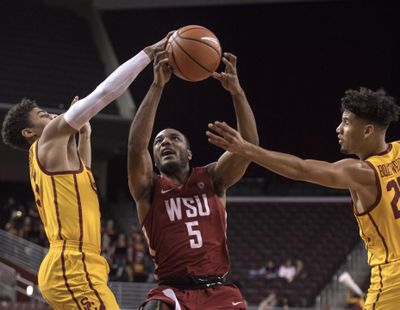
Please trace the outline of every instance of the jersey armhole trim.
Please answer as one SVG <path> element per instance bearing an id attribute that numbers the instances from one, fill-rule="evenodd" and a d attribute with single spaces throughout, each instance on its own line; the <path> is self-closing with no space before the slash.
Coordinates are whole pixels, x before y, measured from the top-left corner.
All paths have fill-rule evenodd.
<path id="1" fill-rule="evenodd" d="M 78 174 L 84 171 L 84 166 L 78 152 L 78 155 L 80 166 L 78 170 L 73 170 L 55 171 L 51 172 L 45 169 L 43 165 L 40 162 L 38 154 L 38 148 L 39 140 L 37 140 L 36 143 L 35 147 L 36 161 L 37 162 L 39 167 L 44 174 L 51 176 L 57 175 L 72 174 Z"/>
<path id="2" fill-rule="evenodd" d="M 364 162 L 373 170 L 375 177 L 375 179 L 377 190 L 378 191 L 376 199 L 374 203 L 366 209 L 367 210 L 361 213 L 356 212 L 356 208 L 354 208 L 355 210 L 355 214 L 358 216 L 362 216 L 370 213 L 379 203 L 381 201 L 382 193 L 381 185 L 377 170 L 376 170 L 374 165 L 370 162 L 367 160 Z"/>

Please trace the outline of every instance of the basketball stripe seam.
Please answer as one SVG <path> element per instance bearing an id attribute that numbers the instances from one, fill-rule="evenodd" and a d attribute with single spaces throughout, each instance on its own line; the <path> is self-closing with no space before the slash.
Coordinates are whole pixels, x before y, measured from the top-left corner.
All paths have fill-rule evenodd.
<path id="1" fill-rule="evenodd" d="M 180 36 L 180 38 L 184 40 L 188 40 L 198 42 L 202 44 L 206 45 L 216 52 L 217 53 L 220 58 L 221 56 L 221 55 L 219 51 L 213 46 L 205 41 L 200 40 L 193 38 L 187 38 Z M 175 41 L 177 40 L 173 40 Z M 176 43 L 178 42 L 174 42 Z"/>
<path id="2" fill-rule="evenodd" d="M 210 31 L 204 27 L 200 26 L 195 26 L 193 27 L 188 28 L 183 31 L 179 31 L 179 30 L 176 32 L 178 36 L 179 35 L 182 34 L 187 32 L 187 31 L 199 29 L 206 30 Z"/>
<path id="3" fill-rule="evenodd" d="M 94 287 L 91 281 L 87 268 L 85 260 L 85 254 L 82 249 L 83 245 L 83 222 L 82 207 L 77 179 L 76 174 L 73 175 L 73 176 L 76 194 L 78 208 L 79 226 L 80 231 L 79 244 L 79 251 L 81 252 L 82 256 L 82 260 L 83 266 L 87 281 L 89 285 L 89 286 L 95 294 L 100 303 L 100 309 L 105 309 L 105 305 L 96 289 Z"/>
<path id="4" fill-rule="evenodd" d="M 171 46 L 172 52 L 171 54 L 173 58 L 173 60 L 177 69 L 178 69 L 179 73 L 180 74 L 186 79 L 190 81 L 192 81 L 192 79 L 191 79 L 184 74 L 180 68 L 175 58 L 175 56 L 173 52 L 173 46 Z"/>
<path id="5" fill-rule="evenodd" d="M 194 62 L 200 67 L 207 72 L 211 74 L 214 73 L 203 66 L 203 65 L 197 62 L 198 61 L 194 59 L 190 54 L 185 51 L 181 45 L 177 42 L 175 42 L 178 47 Z"/>

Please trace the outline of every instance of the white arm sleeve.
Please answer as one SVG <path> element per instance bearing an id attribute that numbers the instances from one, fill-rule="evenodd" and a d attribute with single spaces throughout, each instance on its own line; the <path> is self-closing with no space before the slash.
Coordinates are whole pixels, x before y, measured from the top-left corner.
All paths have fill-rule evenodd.
<path id="1" fill-rule="evenodd" d="M 121 65 L 96 88 L 93 92 L 86 97 L 80 100 L 68 109 L 64 116 L 65 121 L 72 127 L 78 130 L 88 121 L 106 106 L 121 95 L 129 86 L 138 75 L 151 61 L 151 60 L 143 50 L 132 58 Z"/>

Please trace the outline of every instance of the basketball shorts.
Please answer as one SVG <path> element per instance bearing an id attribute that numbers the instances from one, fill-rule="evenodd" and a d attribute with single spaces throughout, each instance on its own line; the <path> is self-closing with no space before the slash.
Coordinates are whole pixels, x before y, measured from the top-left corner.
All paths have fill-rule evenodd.
<path id="1" fill-rule="evenodd" d="M 226 309 L 245 310 L 246 306 L 245 302 L 238 288 L 232 284 L 226 284 L 205 289 L 201 289 L 183 290 L 164 285 L 161 285 L 153 289 L 148 293 L 146 301 L 143 305 L 150 300 L 160 300 L 169 305 L 176 310 L 208 310 L 217 309 L 221 310 Z"/>
<path id="2" fill-rule="evenodd" d="M 368 292 L 364 310 L 393 310 L 400 309 L 400 261 L 397 261 L 372 267 L 371 274 L 371 283 Z"/>
<path id="3" fill-rule="evenodd" d="M 82 250 L 79 249 L 79 242 L 73 241 L 58 241 L 51 244 L 49 252 L 44 259 L 40 267 L 38 277 L 39 288 L 43 297 L 53 309 L 58 310 L 80 309 L 83 310 L 116 310 L 120 309 L 114 295 L 107 285 L 109 269 L 107 261 L 98 252 L 95 248 L 90 245 L 83 245 Z"/>

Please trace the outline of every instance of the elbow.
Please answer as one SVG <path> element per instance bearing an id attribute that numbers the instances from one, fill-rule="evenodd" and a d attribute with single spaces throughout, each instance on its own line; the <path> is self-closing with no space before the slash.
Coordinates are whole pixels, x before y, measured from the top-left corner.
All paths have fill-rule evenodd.
<path id="1" fill-rule="evenodd" d="M 256 134 L 254 140 L 253 144 L 257 145 L 258 147 L 260 144 L 259 138 L 258 134 Z"/>
<path id="2" fill-rule="evenodd" d="M 139 152 L 137 151 L 140 149 L 138 145 L 136 144 L 138 143 L 133 142 L 129 142 L 128 145 L 128 155 L 131 155 Z"/>
<path id="3" fill-rule="evenodd" d="M 290 179 L 294 180 L 295 181 L 306 181 L 307 179 L 307 172 L 308 172 L 307 168 L 303 159 L 299 159 L 297 163 L 293 165 L 293 168 L 290 173 Z"/>
<path id="4" fill-rule="evenodd" d="M 130 141 L 128 143 L 128 155 L 131 156 L 135 156 L 142 153 L 147 150 L 148 146 L 147 144 L 143 144 L 137 141 L 136 142 Z M 136 138 L 135 140 L 137 140 Z"/>
<path id="5" fill-rule="evenodd" d="M 98 100 L 101 101 L 106 102 L 107 104 L 115 100 L 120 96 L 121 96 L 126 88 L 125 88 L 120 85 L 119 87 L 115 87 L 109 83 L 105 82 L 101 83 L 96 89 L 98 93 Z"/>

